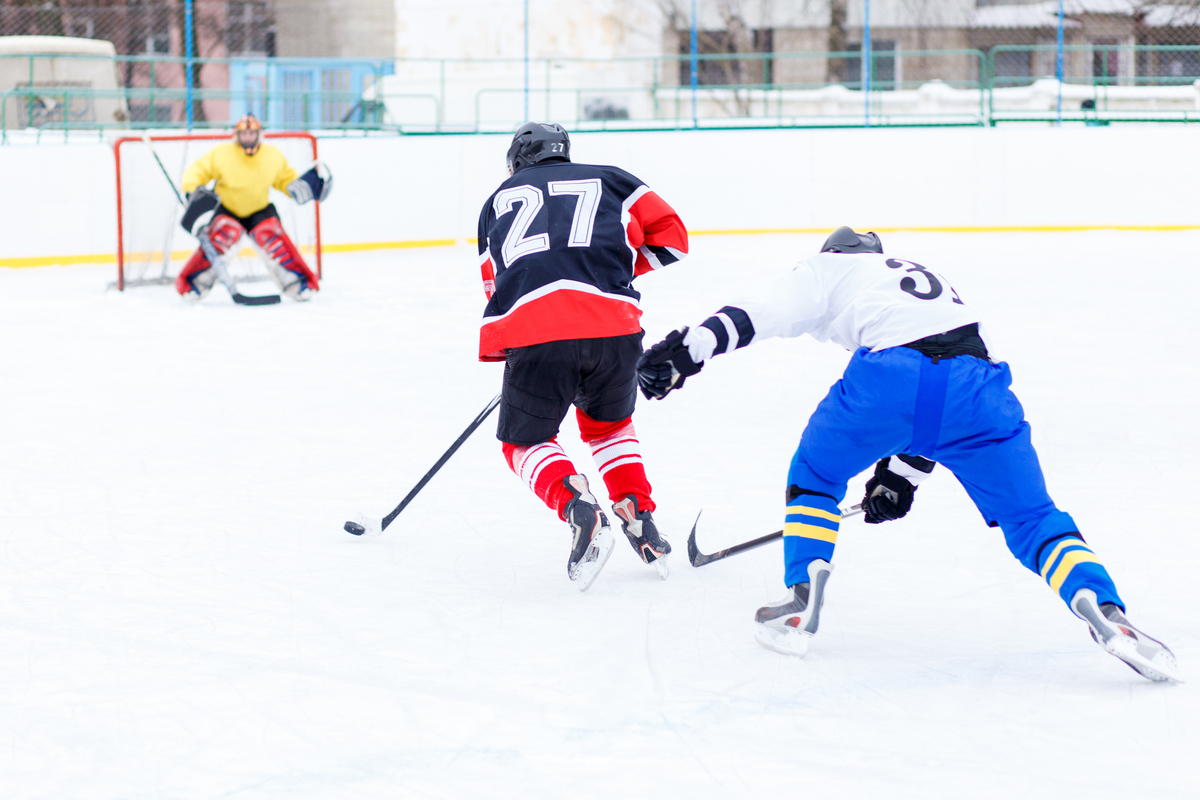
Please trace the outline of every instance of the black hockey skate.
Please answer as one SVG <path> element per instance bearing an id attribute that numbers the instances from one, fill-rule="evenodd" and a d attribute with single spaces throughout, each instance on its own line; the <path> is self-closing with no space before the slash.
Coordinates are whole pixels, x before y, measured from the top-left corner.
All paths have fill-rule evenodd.
<path id="1" fill-rule="evenodd" d="M 834 565 L 820 559 L 811 562 L 808 567 L 809 581 L 791 586 L 786 597 L 776 604 L 758 609 L 755 618 L 755 638 L 763 646 L 781 654 L 802 657 L 806 654 L 810 638 L 818 631 L 820 611 L 824 602 L 825 587 Z"/>
<path id="2" fill-rule="evenodd" d="M 580 591 L 586 591 L 594 581 L 610 556 L 615 542 L 607 520 L 596 499 L 590 492 L 586 476 L 572 475 L 564 479 L 564 484 L 574 497 L 566 506 L 565 512 L 566 520 L 572 529 L 573 541 L 567 567 L 569 579 L 579 583 Z"/>
<path id="3" fill-rule="evenodd" d="M 637 498 L 631 494 L 613 505 L 614 514 L 620 519 L 623 530 L 633 548 L 645 563 L 653 565 L 662 579 L 667 579 L 669 570 L 666 556 L 671 552 L 671 546 L 659 532 L 649 511 L 639 512 Z"/>
<path id="4" fill-rule="evenodd" d="M 1070 606 L 1075 613 L 1087 622 L 1093 639 L 1107 652 L 1123 661 L 1132 669 L 1147 679 L 1158 682 L 1171 681 L 1182 682 L 1173 653 L 1162 643 L 1148 636 L 1130 624 L 1119 607 L 1111 603 L 1098 604 L 1095 593 L 1088 589 L 1081 589 L 1073 597 Z"/>

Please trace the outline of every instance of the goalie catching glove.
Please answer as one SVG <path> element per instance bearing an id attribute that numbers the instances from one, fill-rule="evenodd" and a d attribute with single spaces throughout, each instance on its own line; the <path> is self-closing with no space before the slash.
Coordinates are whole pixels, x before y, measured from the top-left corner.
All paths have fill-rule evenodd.
<path id="1" fill-rule="evenodd" d="M 331 172 L 323 162 L 318 161 L 314 165 L 295 180 L 288 184 L 287 190 L 289 194 L 297 204 L 303 204 L 315 199 L 319 202 L 324 202 L 331 191 L 333 180 Z"/>
<path id="2" fill-rule="evenodd" d="M 205 186 L 199 186 L 188 196 L 180 223 L 186 231 L 194 236 L 199 236 L 199 230 L 211 220 L 212 214 L 221 202 L 217 194 Z"/>
<path id="3" fill-rule="evenodd" d="M 872 524 L 899 519 L 905 516 L 911 508 L 918 484 L 931 473 L 936 463 L 918 456 L 898 455 L 894 459 L 884 458 L 877 463 L 874 476 L 868 480 L 864 499 L 862 504 L 865 522 Z"/>
<path id="4" fill-rule="evenodd" d="M 637 379 L 642 392 L 647 399 L 663 399 L 670 391 L 682 387 L 686 378 L 696 374 L 702 369 L 703 359 L 698 363 L 693 360 L 686 341 L 690 330 L 686 327 L 681 330 L 672 331 L 664 340 L 656 344 L 642 354 L 637 365 Z"/>

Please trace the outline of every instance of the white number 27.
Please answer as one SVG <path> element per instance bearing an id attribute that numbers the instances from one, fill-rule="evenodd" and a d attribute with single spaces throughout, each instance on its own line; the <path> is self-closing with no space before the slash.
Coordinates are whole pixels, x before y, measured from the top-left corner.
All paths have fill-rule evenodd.
<path id="1" fill-rule="evenodd" d="M 523 185 L 509 188 L 497 193 L 493 203 L 494 213 L 499 217 L 514 210 L 517 203 L 522 204 L 502 246 L 502 255 L 506 266 L 510 266 L 522 256 L 550 250 L 549 234 L 545 233 L 529 236 L 525 236 L 534 219 L 545 203 L 543 194 L 538 187 Z M 590 246 L 602 191 L 600 178 L 548 182 L 550 196 L 574 195 L 577 199 L 567 244 L 571 247 L 586 247 Z"/>

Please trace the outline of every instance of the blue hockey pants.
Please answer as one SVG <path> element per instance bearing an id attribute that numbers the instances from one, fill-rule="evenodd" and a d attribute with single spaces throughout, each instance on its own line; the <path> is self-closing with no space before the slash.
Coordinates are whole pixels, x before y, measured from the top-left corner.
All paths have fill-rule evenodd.
<path id="1" fill-rule="evenodd" d="M 989 525 L 1001 528 L 1010 551 L 1027 568 L 1038 573 L 1067 604 L 1081 587 L 1094 590 L 1100 603 L 1111 602 L 1124 607 L 1106 570 L 1084 542 L 1071 516 L 1057 509 L 1048 494 L 1021 404 L 1010 390 L 1011 376 L 1008 365 L 964 355 L 936 361 L 908 347 L 895 347 L 873 353 L 864 348 L 854 354 L 843 375 L 817 407 L 803 433 L 789 471 L 789 499 L 785 522 L 785 583 L 790 586 L 807 580 L 807 566 L 813 559 L 832 559 L 840 518 L 839 506 L 847 491 L 848 481 L 884 457 L 906 454 L 922 456 L 942 464 L 957 477 Z"/>

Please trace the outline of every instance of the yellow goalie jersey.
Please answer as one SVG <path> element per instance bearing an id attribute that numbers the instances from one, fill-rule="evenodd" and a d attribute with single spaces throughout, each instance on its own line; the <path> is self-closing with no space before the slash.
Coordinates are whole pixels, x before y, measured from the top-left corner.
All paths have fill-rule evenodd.
<path id="1" fill-rule="evenodd" d="M 254 155 L 247 155 L 237 143 L 232 141 L 217 145 L 185 170 L 181 188 L 188 195 L 199 186 L 216 179 L 215 191 L 224 208 L 237 217 L 245 218 L 265 208 L 269 202 L 269 190 L 271 186 L 286 194 L 288 185 L 298 177 L 298 173 L 291 167 L 279 149 L 264 142 Z"/>

